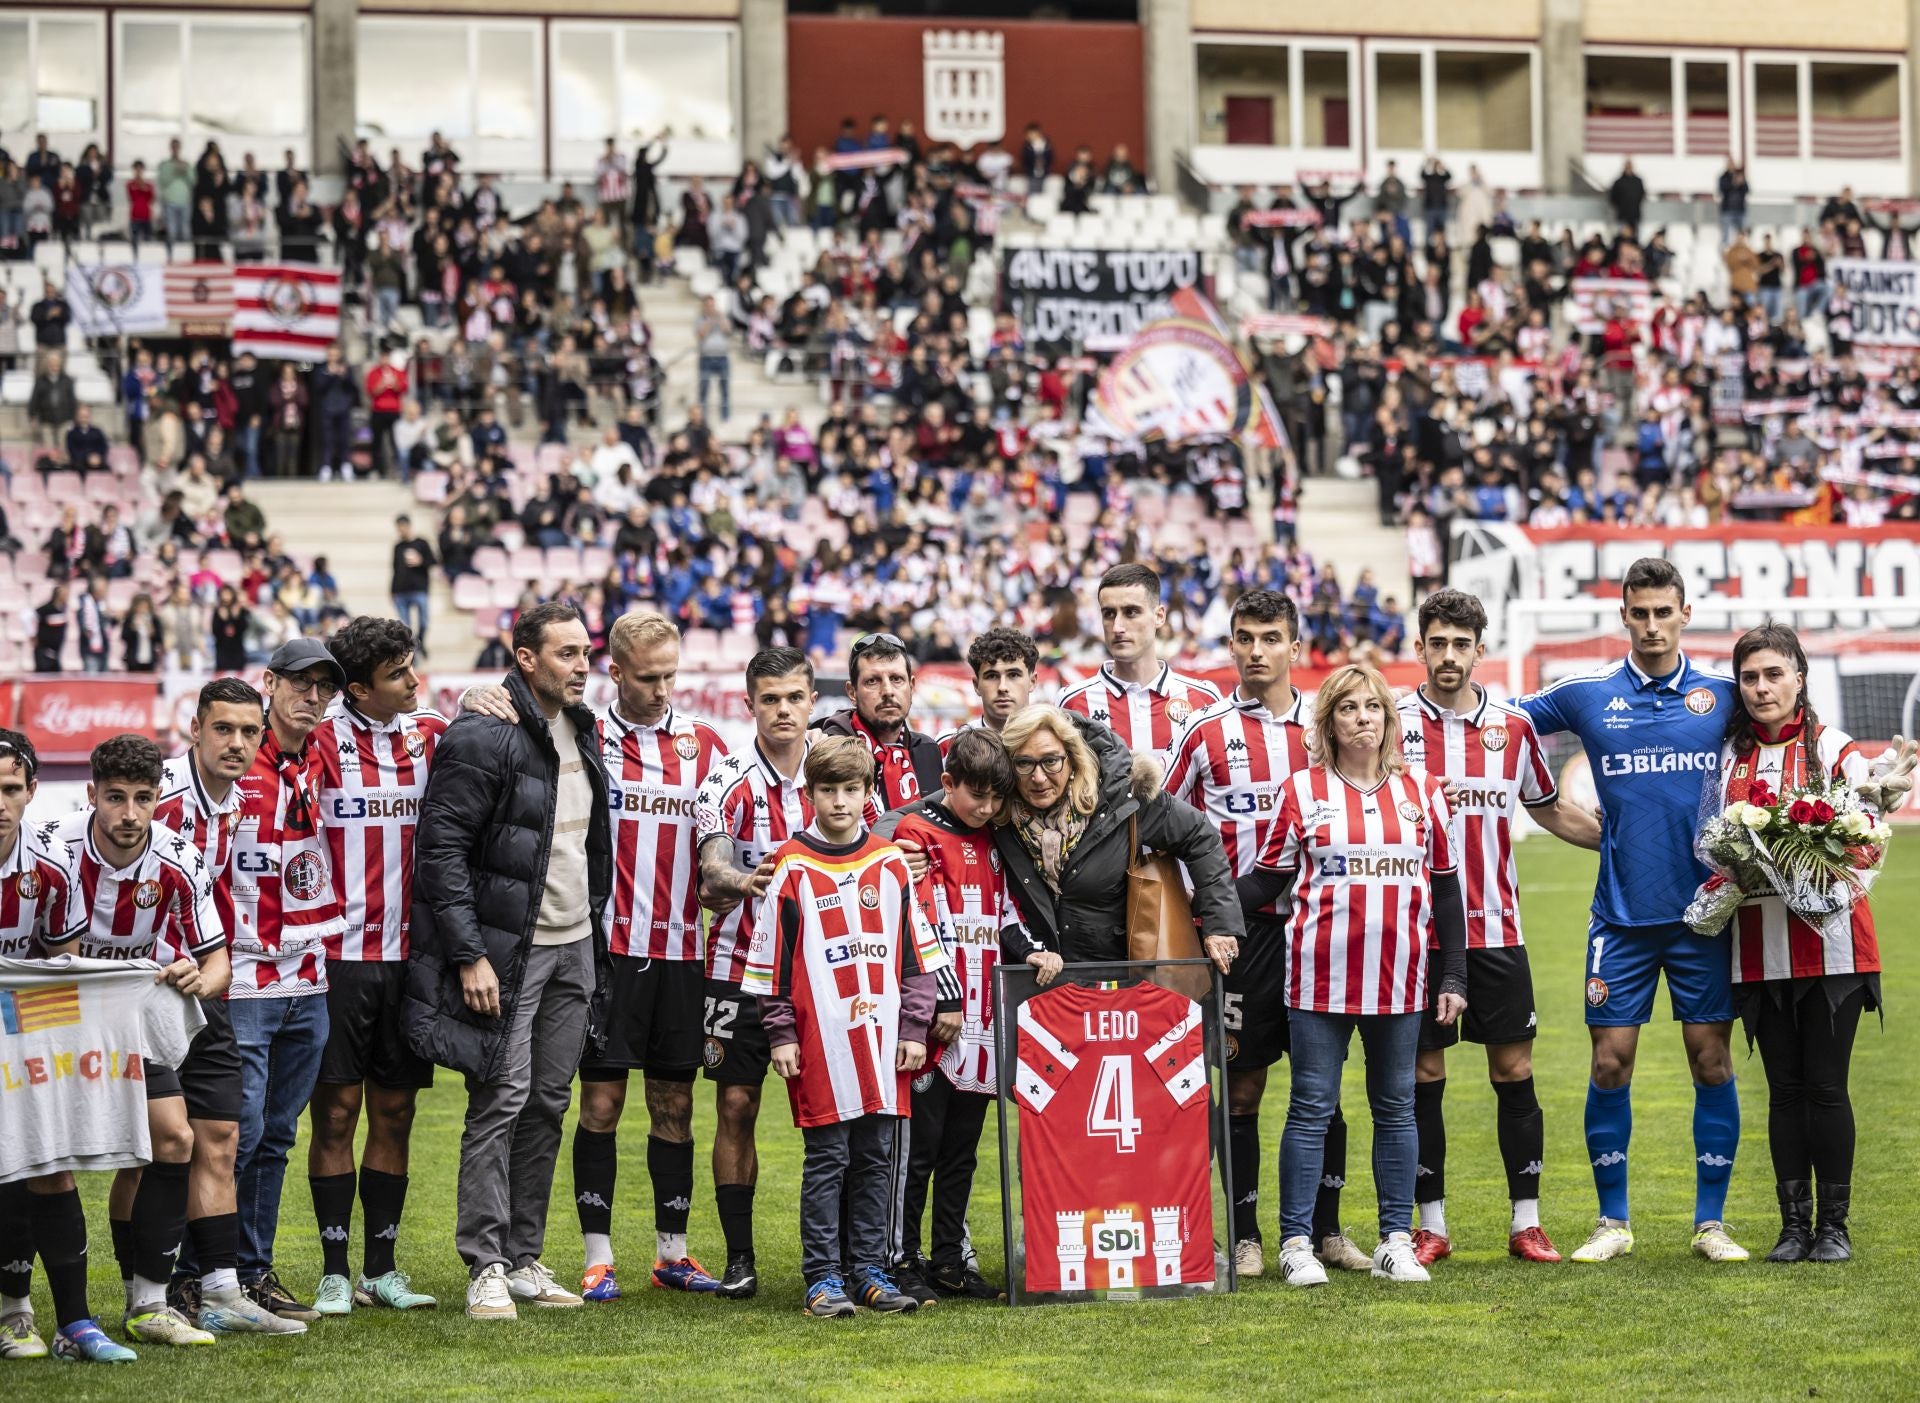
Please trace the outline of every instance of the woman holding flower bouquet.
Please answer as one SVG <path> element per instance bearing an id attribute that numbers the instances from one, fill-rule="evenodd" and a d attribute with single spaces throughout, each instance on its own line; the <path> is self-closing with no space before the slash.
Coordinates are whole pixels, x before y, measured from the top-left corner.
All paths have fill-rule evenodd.
<path id="1" fill-rule="evenodd" d="M 1703 855 L 1722 875 L 1703 889 L 1696 908 L 1733 898 L 1731 955 L 1737 1005 L 1751 1045 L 1757 1042 L 1769 1085 L 1769 1138 L 1783 1225 L 1768 1261 L 1843 1261 L 1852 1256 L 1847 1224 L 1856 1129 L 1847 1089 L 1850 1055 L 1861 1014 L 1880 1007 L 1879 956 L 1866 888 L 1884 853 L 1887 827 L 1878 822 L 1879 803 L 1897 804 L 1900 772 L 1892 795 L 1849 736 L 1820 722 L 1806 694 L 1807 658 L 1793 629 L 1769 624 L 1743 634 L 1733 652 L 1738 695 L 1721 761 L 1720 812 L 1702 832 Z M 1912 768 L 1909 744 L 1895 770 Z"/>

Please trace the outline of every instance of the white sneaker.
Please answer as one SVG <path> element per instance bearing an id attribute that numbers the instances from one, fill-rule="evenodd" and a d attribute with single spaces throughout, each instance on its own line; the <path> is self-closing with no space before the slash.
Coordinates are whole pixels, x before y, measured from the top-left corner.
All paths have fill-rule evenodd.
<path id="1" fill-rule="evenodd" d="M 471 1280 L 467 1294 L 465 1313 L 471 1319 L 517 1319 L 517 1312 L 504 1265 L 493 1262 Z"/>
<path id="2" fill-rule="evenodd" d="M 581 1307 L 584 1303 L 584 1298 L 560 1286 L 556 1278 L 541 1262 L 536 1261 L 506 1274 L 506 1279 L 509 1290 L 515 1299 L 539 1306 L 561 1308 Z"/>
<path id="3" fill-rule="evenodd" d="M 1359 1249 L 1345 1233 L 1337 1233 L 1323 1238 L 1315 1250 L 1315 1254 L 1326 1267 L 1347 1271 L 1366 1272 L 1374 1266 L 1373 1259 Z"/>
<path id="4" fill-rule="evenodd" d="M 1719 1221 L 1707 1221 L 1697 1225 L 1691 1244 L 1692 1252 L 1714 1262 L 1746 1261 L 1750 1259 L 1750 1253 L 1743 1247 L 1733 1241 L 1725 1224 Z"/>
<path id="5" fill-rule="evenodd" d="M 214 1334 L 253 1333 L 272 1335 L 299 1335 L 307 1332 L 308 1327 L 305 1321 L 278 1316 L 262 1308 L 236 1288 L 229 1292 L 208 1294 L 203 1297 L 197 1320 L 200 1328 Z"/>
<path id="6" fill-rule="evenodd" d="M 1571 1254 L 1572 1262 L 1587 1264 L 1603 1262 L 1631 1255 L 1634 1245 L 1634 1237 L 1629 1223 L 1624 1220 L 1615 1220 L 1602 1216 L 1588 1240 Z"/>
<path id="7" fill-rule="evenodd" d="M 1309 1239 L 1304 1237 L 1293 1237 L 1282 1244 L 1279 1261 L 1280 1277 L 1287 1285 L 1302 1288 L 1324 1286 L 1329 1282 L 1326 1269 L 1316 1257 Z"/>
<path id="8" fill-rule="evenodd" d="M 1426 1268 L 1420 1265 L 1415 1255 L 1410 1235 L 1404 1232 L 1397 1232 L 1390 1235 L 1380 1243 L 1371 1259 L 1371 1275 L 1376 1278 L 1405 1283 L 1429 1282 L 1431 1278 Z"/>
<path id="9" fill-rule="evenodd" d="M 1236 1276 L 1243 1279 L 1260 1278 L 1264 1273 L 1264 1259 L 1262 1242 L 1258 1239 L 1248 1238 L 1235 1243 L 1233 1253 Z"/>

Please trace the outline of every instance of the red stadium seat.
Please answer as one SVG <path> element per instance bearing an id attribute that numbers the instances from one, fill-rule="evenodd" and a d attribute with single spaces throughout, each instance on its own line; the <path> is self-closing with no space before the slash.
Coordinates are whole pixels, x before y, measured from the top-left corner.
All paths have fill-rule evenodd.
<path id="1" fill-rule="evenodd" d="M 474 551 L 473 564 L 479 574 L 490 579 L 503 576 L 508 573 L 509 564 L 507 551 L 497 546 L 481 546 Z"/>
<path id="2" fill-rule="evenodd" d="M 545 554 L 537 547 L 522 546 L 509 552 L 509 574 L 518 579 L 536 581 L 545 575 Z"/>
<path id="3" fill-rule="evenodd" d="M 40 475 L 24 463 L 15 463 L 9 496 L 12 502 L 21 502 L 45 500 L 46 490 Z"/>
<path id="4" fill-rule="evenodd" d="M 491 581 L 492 605 L 499 609 L 510 609 L 517 606 L 524 584 L 521 580 L 513 578 L 499 578 Z"/>
<path id="5" fill-rule="evenodd" d="M 452 592 L 453 604 L 456 609 L 468 611 L 483 610 L 489 607 L 492 597 L 491 585 L 487 579 L 475 574 L 463 574 L 454 579 Z"/>
<path id="6" fill-rule="evenodd" d="M 448 473 L 437 471 L 425 471 L 415 474 L 413 480 L 413 488 L 416 501 L 425 505 L 438 505 L 446 501 L 449 478 Z"/>
<path id="7" fill-rule="evenodd" d="M 87 499 L 82 475 L 76 472 L 58 471 L 46 475 L 46 495 L 49 500 L 65 503 L 81 503 Z"/>

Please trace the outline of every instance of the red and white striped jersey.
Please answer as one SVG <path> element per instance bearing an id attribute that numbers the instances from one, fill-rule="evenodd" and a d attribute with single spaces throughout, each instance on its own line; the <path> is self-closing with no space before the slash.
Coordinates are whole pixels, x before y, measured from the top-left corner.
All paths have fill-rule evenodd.
<path id="1" fill-rule="evenodd" d="M 80 932 L 86 914 L 72 899 L 74 877 L 69 850 L 65 842 L 47 836 L 44 829 L 21 825 L 10 854 L 0 862 L 0 958 L 31 958 L 48 946 L 64 943 Z"/>
<path id="2" fill-rule="evenodd" d="M 321 822 L 319 759 L 325 732 L 319 728 L 297 756 L 284 753 L 269 725 L 252 769 L 237 783 L 245 797 L 230 870 L 236 923 L 230 939 L 234 971 L 229 998 L 311 995 L 324 991 L 326 942 L 344 927 Z"/>
<path id="3" fill-rule="evenodd" d="M 1287 1006 L 1311 1011 L 1363 1015 L 1416 1012 L 1426 1008 L 1427 953 L 1431 935 L 1431 876 L 1455 869 L 1451 821 L 1439 780 L 1418 771 L 1392 775 L 1363 792 L 1324 765 L 1313 765 L 1288 780 L 1280 813 L 1258 865 L 1295 874 L 1288 930 Z"/>
<path id="4" fill-rule="evenodd" d="M 1115 678 L 1110 664 L 1103 664 L 1095 677 L 1061 695 L 1058 704 L 1068 711 L 1105 723 L 1130 750 L 1164 753 L 1172 744 L 1175 734 L 1197 713 L 1221 701 L 1219 691 L 1206 681 L 1177 674 L 1164 662 L 1156 678 L 1148 684 L 1128 684 Z"/>
<path id="5" fill-rule="evenodd" d="M 152 959 L 164 966 L 185 958 L 200 959 L 223 946 L 225 938 L 204 864 L 194 846 L 165 826 L 153 823 L 144 852 L 124 868 L 113 868 L 96 848 L 92 807 L 63 817 L 41 830 L 45 843 L 64 845 L 73 880 L 69 926 L 79 926 L 77 954 L 85 958 L 121 960 Z"/>
<path id="6" fill-rule="evenodd" d="M 608 777 L 614 851 L 614 880 L 605 918 L 611 954 L 684 961 L 701 959 L 695 810 L 699 788 L 727 753 L 725 743 L 710 723 L 668 709 L 657 725 L 630 724 L 610 705 L 599 723 L 602 758 Z"/>
<path id="7" fill-rule="evenodd" d="M 164 767 L 161 796 L 152 818 L 192 844 L 200 854 L 213 887 L 215 904 L 224 931 L 235 928 L 230 868 L 234 837 L 238 830 L 243 797 L 239 784 L 230 785 L 225 799 L 217 806 L 212 800 L 190 752 L 169 760 Z"/>
<path id="8" fill-rule="evenodd" d="M 947 967 L 947 956 L 918 906 L 903 853 L 893 844 L 868 833 L 853 850 L 827 849 L 805 833 L 780 846 L 773 876 L 755 923 L 741 989 L 747 994 L 791 1000 L 799 1042 L 799 1074 L 787 1083 L 797 1126 L 835 1124 L 869 1114 L 909 1115 L 909 1073 L 895 1070 L 904 980 Z"/>
<path id="9" fill-rule="evenodd" d="M 990 832 L 965 828 L 945 807 L 927 804 L 909 807 L 890 836 L 918 843 L 928 855 L 928 870 L 914 888 L 918 905 L 933 927 L 954 970 L 962 999 L 962 1026 L 959 1036 L 942 1050 L 937 1066 L 958 1090 L 992 1094 L 996 1089 L 992 990 L 993 972 L 1000 959 L 1002 929 L 1021 922 L 1007 891 L 1001 861 Z"/>
<path id="10" fill-rule="evenodd" d="M 1514 853 L 1513 822 L 1521 807 L 1551 805 L 1558 797 L 1552 772 L 1530 719 L 1522 711 L 1493 701 L 1476 685 L 1477 706 L 1464 715 L 1440 707 L 1420 688 L 1401 699 L 1398 705 L 1404 755 L 1409 765 L 1455 785 L 1452 807 L 1466 915 L 1468 949 L 1516 947 L 1523 944 Z"/>
<path id="11" fill-rule="evenodd" d="M 328 958 L 373 962 L 401 961 L 407 957 L 416 828 L 435 746 L 450 723 L 435 710 L 420 710 L 377 723 L 344 703 L 316 727 L 308 751 L 315 754 L 322 821 L 334 894 L 340 906 L 344 929 L 324 942 Z"/>
<path id="12" fill-rule="evenodd" d="M 814 820 L 803 782 L 804 756 L 791 778 L 781 775 L 756 742 L 752 750 L 721 759 L 701 786 L 695 804 L 695 837 L 702 850 L 710 838 L 725 837 L 731 841 L 735 866 L 749 872 Z M 705 967 L 706 978 L 738 984 L 744 972 L 758 904 L 750 897 L 732 911 L 714 919 L 708 933 Z"/>
<path id="13" fill-rule="evenodd" d="M 1221 835 L 1233 877 L 1245 876 L 1253 869 L 1280 808 L 1282 792 L 1290 775 L 1307 767 L 1308 705 L 1296 688 L 1291 705 L 1279 716 L 1238 691 L 1196 715 L 1179 735 L 1171 749 L 1165 790 L 1204 813 Z M 1278 914 L 1273 905 L 1264 912 Z"/>
<path id="14" fill-rule="evenodd" d="M 1854 903 L 1849 923 L 1826 932 L 1792 914 L 1776 895 L 1750 899 L 1735 912 L 1732 978 L 1735 983 L 1880 971 L 1877 938 L 1868 901 Z M 1736 755 L 1730 743 L 1722 749 L 1723 798 L 1743 798 L 1755 780 L 1764 780 L 1776 795 L 1821 779 L 1843 779 L 1855 785 L 1867 779 L 1871 763 L 1846 733 L 1822 726 L 1815 741 L 1817 773 L 1810 773 L 1808 752 L 1796 733 L 1795 738 Z"/>

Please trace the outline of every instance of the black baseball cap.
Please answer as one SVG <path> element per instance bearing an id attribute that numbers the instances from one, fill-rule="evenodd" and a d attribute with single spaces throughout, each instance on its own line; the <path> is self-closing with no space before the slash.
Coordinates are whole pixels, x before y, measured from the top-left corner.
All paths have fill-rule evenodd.
<path id="1" fill-rule="evenodd" d="M 323 642 L 313 639 L 294 639 L 284 644 L 273 653 L 267 665 L 268 670 L 283 676 L 301 673 L 316 665 L 323 665 L 329 669 L 337 686 L 344 688 L 346 681 L 343 669 Z"/>

